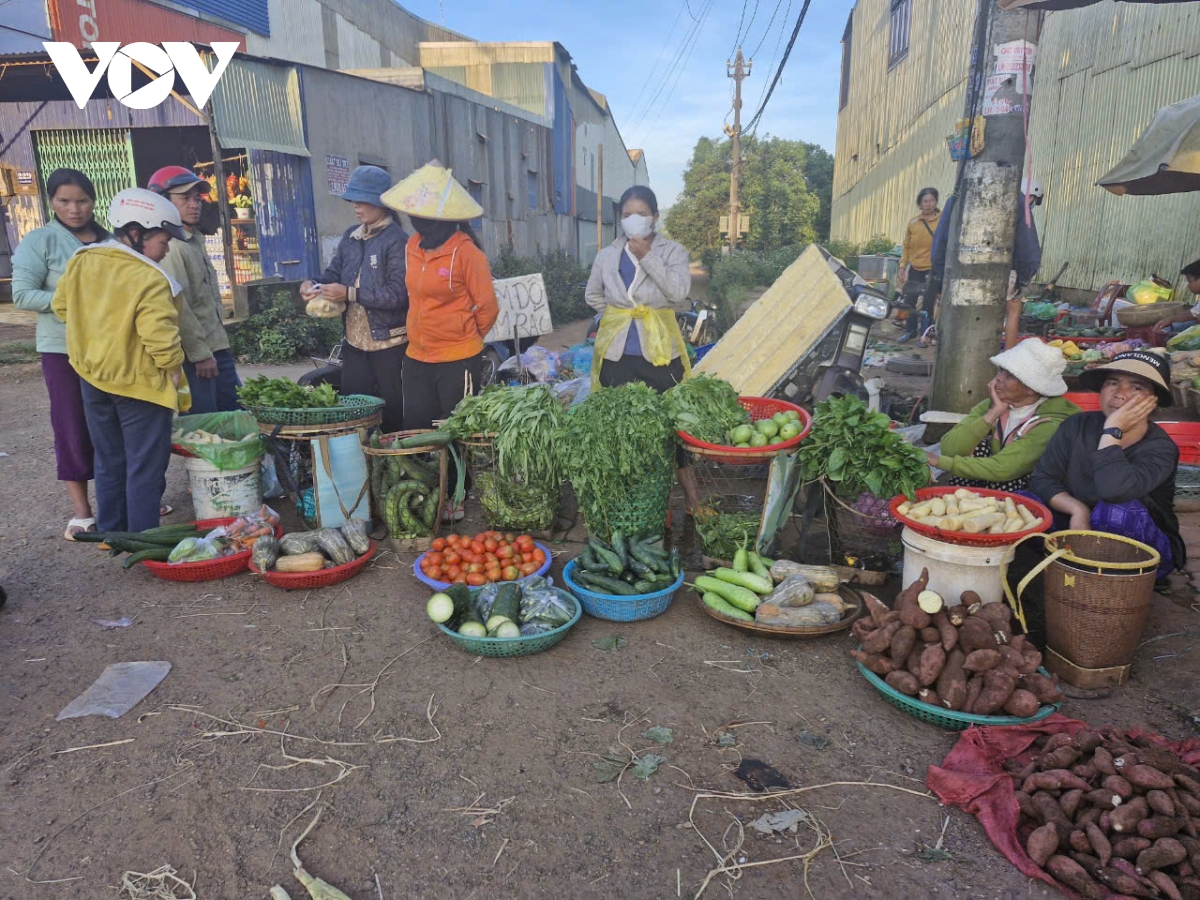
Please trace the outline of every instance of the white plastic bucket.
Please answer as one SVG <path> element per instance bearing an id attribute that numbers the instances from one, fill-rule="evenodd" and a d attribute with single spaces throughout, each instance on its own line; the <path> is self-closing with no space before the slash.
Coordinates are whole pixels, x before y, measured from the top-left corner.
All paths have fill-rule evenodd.
<path id="1" fill-rule="evenodd" d="M 183 459 L 189 475 L 195 517 L 199 520 L 233 517 L 258 511 L 263 504 L 259 461 L 242 468 L 231 470 L 220 470 L 205 460 L 195 457 Z"/>
<path id="2" fill-rule="evenodd" d="M 963 592 L 970 590 L 979 595 L 983 603 L 1001 602 L 1004 598 L 1001 571 L 1002 564 L 1012 561 L 1015 553 L 1014 545 L 982 546 L 970 546 L 946 543 L 917 533 L 906 527 L 901 534 L 905 549 L 903 576 L 903 585 L 908 586 L 919 578 L 923 568 L 929 571 L 929 589 L 941 595 L 948 606 L 957 605 Z"/>

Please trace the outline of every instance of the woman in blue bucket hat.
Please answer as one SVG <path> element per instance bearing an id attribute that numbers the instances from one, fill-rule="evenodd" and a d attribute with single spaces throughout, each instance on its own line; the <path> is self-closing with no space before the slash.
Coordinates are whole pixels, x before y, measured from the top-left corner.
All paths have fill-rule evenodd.
<path id="1" fill-rule="evenodd" d="M 367 394 L 385 400 L 382 425 L 385 433 L 399 431 L 403 424 L 402 366 L 407 342 L 405 323 L 409 304 L 406 283 L 405 247 L 408 237 L 391 210 L 384 206 L 380 196 L 392 185 L 388 173 L 380 167 L 364 165 L 353 170 L 341 198 L 352 204 L 358 224 L 346 230 L 329 265 L 320 276 L 301 285 L 301 294 L 308 302 L 308 314 L 319 317 L 341 316 L 344 324 L 342 391 L 347 394 Z"/>

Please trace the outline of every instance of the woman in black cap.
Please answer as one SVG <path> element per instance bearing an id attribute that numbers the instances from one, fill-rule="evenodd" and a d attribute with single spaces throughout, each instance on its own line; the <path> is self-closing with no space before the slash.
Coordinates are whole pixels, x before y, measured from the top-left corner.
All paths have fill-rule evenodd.
<path id="1" fill-rule="evenodd" d="M 1168 434 L 1149 419 L 1159 405 L 1171 405 L 1169 362 L 1163 355 L 1146 349 L 1117 354 L 1109 364 L 1085 371 L 1080 380 L 1085 388 L 1100 393 L 1101 411 L 1078 414 L 1067 419 L 1050 441 L 1035 470 L 1028 488 L 1054 511 L 1054 529 L 1089 530 L 1122 535 L 1153 547 L 1161 554 L 1160 578 L 1185 565 L 1186 553 L 1173 507 L 1175 478 L 1180 451 Z"/>

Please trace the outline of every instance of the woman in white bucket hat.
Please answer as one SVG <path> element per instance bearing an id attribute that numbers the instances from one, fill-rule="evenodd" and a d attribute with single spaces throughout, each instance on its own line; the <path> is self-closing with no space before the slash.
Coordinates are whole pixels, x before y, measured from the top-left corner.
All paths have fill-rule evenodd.
<path id="1" fill-rule="evenodd" d="M 1082 410 L 1062 396 L 1068 389 L 1062 376 L 1067 364 L 1060 351 L 1036 339 L 1028 339 L 990 359 L 999 371 L 988 386 L 991 398 L 975 406 L 966 419 L 953 428 L 941 441 L 940 454 L 929 454 L 929 464 L 952 474 L 951 485 L 1021 492 L 1027 488 L 1030 476 L 1047 445 L 1064 420 Z"/>

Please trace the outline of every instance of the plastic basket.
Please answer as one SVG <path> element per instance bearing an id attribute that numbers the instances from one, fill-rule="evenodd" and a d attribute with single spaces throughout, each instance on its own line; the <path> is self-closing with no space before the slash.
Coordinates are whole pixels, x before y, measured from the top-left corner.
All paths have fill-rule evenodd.
<path id="1" fill-rule="evenodd" d="M 1053 522 L 1053 516 L 1049 509 L 1039 502 L 1026 497 L 1007 492 L 980 488 L 968 488 L 973 494 L 1001 499 L 1011 498 L 1015 504 L 1026 506 L 1035 517 L 1041 519 L 1041 526 L 1008 534 L 972 534 L 946 531 L 935 526 L 924 525 L 920 520 L 912 519 L 899 513 L 897 508 L 908 499 L 903 494 L 892 499 L 890 506 L 893 516 L 916 533 L 947 543 L 972 546 L 995 546 L 1013 544 L 1030 535 L 1047 532 Z M 949 495 L 965 488 L 953 487 L 933 487 L 916 490 L 917 503 Z"/>
<path id="2" fill-rule="evenodd" d="M 1183 311 L 1188 306 L 1184 303 L 1178 302 L 1166 302 L 1127 307 L 1117 310 L 1116 315 L 1118 321 L 1122 326 L 1131 327 L 1139 327 L 1152 326 L 1162 319 Z"/>
<path id="3" fill-rule="evenodd" d="M 273 571 L 261 572 L 251 559 L 247 570 L 256 575 L 261 575 L 268 584 L 286 590 L 307 590 L 325 587 L 345 581 L 355 576 L 370 562 L 376 550 L 376 543 L 372 540 L 367 551 L 350 562 L 333 567 L 311 572 L 284 573 Z"/>
<path id="4" fill-rule="evenodd" d="M 627 481 L 629 486 L 622 497 L 614 499 L 609 505 L 602 505 L 581 492 L 578 496 L 580 509 L 586 526 L 592 534 L 608 540 L 614 530 L 629 535 L 650 535 L 661 534 L 667 526 L 671 490 L 674 480 L 674 457 L 655 471 L 649 471 Z"/>
<path id="5" fill-rule="evenodd" d="M 962 731 L 973 725 L 982 726 L 1004 726 L 1028 724 L 1041 721 L 1061 709 L 1062 702 L 1042 706 L 1032 717 L 1022 718 L 1009 716 L 977 715 L 936 707 L 904 694 L 894 689 L 878 676 L 857 662 L 858 669 L 871 685 L 876 688 L 887 701 L 899 709 L 920 720 L 931 723 L 950 731 Z M 1041 674 L 1050 676 L 1044 668 L 1038 670 Z"/>
<path id="6" fill-rule="evenodd" d="M 739 448 L 702 441 L 682 431 L 676 433 L 689 449 L 728 464 L 753 464 L 768 459 L 780 451 L 795 448 L 811 431 L 812 417 L 806 410 L 789 402 L 768 398 L 739 396 L 739 404 L 748 411 L 752 422 L 770 418 L 780 412 L 794 411 L 798 413 L 803 427 L 799 435 L 791 440 L 755 448 Z"/>
<path id="7" fill-rule="evenodd" d="M 385 404 L 383 399 L 367 395 L 352 394 L 340 396 L 336 407 L 318 408 L 290 409 L 267 407 L 249 407 L 248 410 L 259 423 L 292 426 L 321 426 L 349 422 L 368 417 L 382 409 Z"/>
<path id="8" fill-rule="evenodd" d="M 670 605 L 675 594 L 684 582 L 685 574 L 681 573 L 674 583 L 666 589 L 648 594 L 632 596 L 601 594 L 582 587 L 575 582 L 572 575 L 576 568 L 576 560 L 571 560 L 564 569 L 563 578 L 570 591 L 582 602 L 584 610 L 592 617 L 619 622 L 641 621 L 655 617 L 665 612 Z"/>
<path id="9" fill-rule="evenodd" d="M 437 627 L 460 649 L 473 655 L 495 658 L 508 658 L 525 656 L 541 652 L 551 648 L 562 640 L 570 629 L 576 625 L 581 617 L 583 609 L 578 598 L 560 589 L 560 593 L 570 598 L 575 604 L 575 613 L 569 622 L 545 634 L 512 638 L 486 637 L 480 638 L 463 636 L 439 623 Z"/>
<path id="10" fill-rule="evenodd" d="M 1075 404 L 1084 412 L 1097 411 L 1101 409 L 1099 394 L 1094 392 L 1069 392 L 1064 395 L 1064 399 Z"/>
<path id="11" fill-rule="evenodd" d="M 421 570 L 421 563 L 428 551 L 417 556 L 413 566 L 413 574 L 419 581 L 436 590 L 444 590 L 450 587 L 450 583 L 435 581 L 424 574 Z M 521 577 L 518 582 L 527 580 L 528 578 L 544 576 L 550 570 L 552 563 L 551 551 L 548 547 L 535 541 L 535 546 L 545 554 L 545 561 L 533 575 Z"/>
<path id="12" fill-rule="evenodd" d="M 1157 424 L 1169 435 L 1179 448 L 1180 454 L 1180 465 L 1200 465 L 1200 423 L 1186 422 L 1158 422 Z"/>
<path id="13" fill-rule="evenodd" d="M 251 560 L 252 550 L 248 550 L 212 560 L 175 564 L 153 560 L 143 560 L 142 564 L 150 573 L 163 580 L 188 583 L 200 582 L 220 579 L 246 571 Z M 194 523 L 201 532 L 234 522 L 236 517 L 199 520 Z M 276 525 L 275 534 L 277 539 L 283 536 L 283 529 Z"/>

